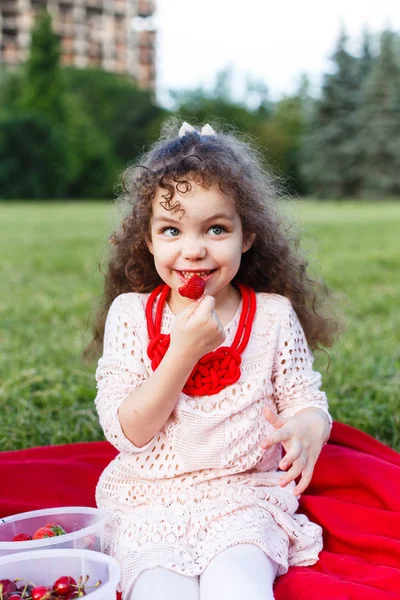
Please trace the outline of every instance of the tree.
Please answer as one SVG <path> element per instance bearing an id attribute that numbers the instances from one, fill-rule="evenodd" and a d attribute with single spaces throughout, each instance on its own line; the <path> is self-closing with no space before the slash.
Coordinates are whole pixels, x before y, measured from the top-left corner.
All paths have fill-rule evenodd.
<path id="1" fill-rule="evenodd" d="M 299 160 L 298 155 L 308 107 L 310 102 L 308 91 L 309 84 L 305 75 L 301 78 L 298 91 L 292 96 L 288 96 L 275 103 L 269 100 L 268 89 L 265 84 L 248 79 L 243 98 L 239 101 L 234 99 L 232 93 L 232 84 L 233 74 L 230 68 L 217 75 L 214 87 L 209 90 L 199 87 L 194 90 L 174 92 L 172 96 L 175 102 L 177 115 L 180 119 L 196 124 L 215 121 L 235 127 L 240 133 L 249 134 L 256 142 L 265 160 L 266 167 L 276 176 L 285 192 L 298 194 L 304 192 L 304 183 L 299 172 Z"/>
<path id="2" fill-rule="evenodd" d="M 371 37 L 367 29 L 364 29 L 363 33 L 362 42 L 362 48 L 361 55 L 359 63 L 359 80 L 362 85 L 370 73 L 374 62 L 374 56 L 371 49 Z"/>
<path id="3" fill-rule="evenodd" d="M 29 57 L 25 64 L 20 103 L 20 107 L 43 115 L 53 123 L 63 123 L 65 119 L 64 92 L 65 90 L 59 61 L 61 52 L 59 39 L 52 29 L 51 17 L 47 12 L 43 12 L 38 17 L 32 33 Z"/>
<path id="4" fill-rule="evenodd" d="M 342 29 L 336 49 L 332 57 L 334 64 L 334 72 L 325 75 L 322 88 L 321 96 L 315 103 L 313 112 L 308 125 L 301 155 L 302 171 L 311 192 L 320 197 L 339 198 L 356 195 L 359 185 L 356 159 L 352 143 L 357 133 L 357 125 L 355 119 L 355 114 L 360 102 L 360 92 L 359 59 L 348 53 L 346 49 L 347 37 Z"/>
<path id="5" fill-rule="evenodd" d="M 140 90 L 130 76 L 105 72 L 99 69 L 79 69 L 65 68 L 64 73 L 67 90 L 73 90 L 74 96 L 78 98 L 82 108 L 92 121 L 98 131 L 107 141 L 114 156 L 114 160 L 117 170 L 123 169 L 143 151 L 144 146 L 157 138 L 162 120 L 168 115 L 168 111 L 158 106 L 148 91 Z"/>
<path id="6" fill-rule="evenodd" d="M 68 177 L 67 196 L 75 198 L 102 198 L 109 197 L 112 193 L 114 184 L 118 175 L 117 161 L 112 149 L 112 144 L 105 131 L 95 121 L 84 105 L 81 98 L 76 94 L 70 92 L 65 95 L 66 117 L 63 133 L 67 148 L 67 164 Z"/>
<path id="7" fill-rule="evenodd" d="M 306 190 L 305 182 L 300 171 L 300 153 L 307 116 L 311 101 L 309 94 L 309 81 L 306 75 L 302 75 L 300 79 L 298 90 L 293 96 L 286 96 L 276 102 L 271 118 L 267 122 L 267 127 L 275 129 L 280 145 L 280 149 L 273 152 L 278 159 L 280 168 L 285 175 L 286 188 L 291 193 L 304 194 Z M 272 150 L 270 141 L 270 149 Z"/>
<path id="8" fill-rule="evenodd" d="M 359 132 L 357 140 L 360 159 L 360 177 L 362 181 L 361 193 L 368 197 L 377 197 L 400 196 L 400 63 L 397 55 L 398 35 L 390 31 L 384 31 L 381 36 L 380 45 L 380 53 L 365 83 L 363 91 L 363 99 L 357 117 Z"/>
<path id="9" fill-rule="evenodd" d="M 0 199 L 17 199 L 32 198 L 37 199 L 58 198 L 65 194 L 67 183 L 67 174 L 65 168 L 65 152 L 64 141 L 54 129 L 46 118 L 40 115 L 25 113 L 17 113 L 0 121 Z"/>

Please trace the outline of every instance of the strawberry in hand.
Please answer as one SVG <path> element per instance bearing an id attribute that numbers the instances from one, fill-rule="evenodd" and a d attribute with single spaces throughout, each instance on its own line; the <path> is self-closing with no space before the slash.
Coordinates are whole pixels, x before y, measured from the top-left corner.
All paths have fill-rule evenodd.
<path id="1" fill-rule="evenodd" d="M 179 294 L 184 297 L 186 297 L 193 300 L 197 300 L 203 295 L 205 287 L 205 282 L 199 275 L 195 275 L 189 279 L 187 284 L 178 288 Z"/>

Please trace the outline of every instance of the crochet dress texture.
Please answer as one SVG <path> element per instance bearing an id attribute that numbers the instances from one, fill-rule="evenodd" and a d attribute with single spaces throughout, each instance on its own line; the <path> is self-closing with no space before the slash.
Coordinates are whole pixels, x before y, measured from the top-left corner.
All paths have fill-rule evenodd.
<path id="1" fill-rule="evenodd" d="M 97 485 L 96 498 L 98 506 L 108 511 L 109 516 L 106 534 L 106 551 L 120 562 L 122 569 L 121 591 L 127 595 L 140 572 L 160 565 L 188 576 L 199 575 L 219 552 L 235 544 L 250 543 L 258 546 L 279 565 L 278 575 L 285 573 L 290 565 L 309 565 L 316 562 L 322 546 L 322 530 L 304 515 L 296 513 L 299 501 L 293 494 L 294 481 L 283 489 L 277 484 L 281 473 L 278 466 L 283 451 L 278 444 L 264 452 L 258 445 L 274 429 L 263 416 L 263 407 L 269 406 L 284 417 L 288 417 L 309 406 L 321 408 L 329 415 L 326 396 L 320 389 L 321 377 L 312 367 L 313 359 L 297 316 L 288 300 L 280 295 L 256 293 L 256 310 L 250 339 L 242 354 L 240 377 L 236 382 L 211 395 L 191 396 L 182 392 L 166 424 L 144 447 L 137 447 L 124 436 L 118 417 L 118 408 L 125 397 L 143 383 L 153 371 L 147 349 L 150 342 L 145 311 L 149 294 L 127 293 L 117 297 L 110 308 L 106 323 L 103 356 L 99 361 L 96 376 L 98 392 L 95 401 L 100 421 L 106 437 L 120 452 L 103 472 Z M 237 331 L 243 302 L 227 325 L 224 345 L 231 346 Z M 161 324 L 161 333 L 169 335 L 175 316 L 165 303 Z M 157 310 L 156 304 L 153 308 L 153 321 Z"/>

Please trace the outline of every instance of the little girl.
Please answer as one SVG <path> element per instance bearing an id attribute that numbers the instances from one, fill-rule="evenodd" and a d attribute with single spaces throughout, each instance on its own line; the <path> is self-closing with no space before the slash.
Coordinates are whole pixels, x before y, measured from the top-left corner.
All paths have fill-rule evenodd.
<path id="1" fill-rule="evenodd" d="M 319 288 L 306 274 L 306 264 L 293 249 L 275 208 L 273 183 L 262 167 L 256 152 L 230 134 L 217 133 L 207 124 L 199 132 L 185 122 L 176 135 L 166 134 L 125 176 L 122 199 L 130 204 L 120 229 L 113 234 L 110 260 L 106 277 L 104 306 L 98 315 L 93 348 L 105 340 L 96 375 L 99 390 L 95 402 L 105 436 L 120 452 L 101 475 L 96 492 L 97 505 L 109 513 L 106 551 L 118 560 L 122 569 L 121 588 L 124 600 L 265 600 L 273 598 L 274 577 L 286 572 L 289 566 L 315 564 L 322 546 L 321 528 L 297 512 L 299 496 L 308 486 L 320 451 L 330 434 L 331 423 L 325 394 L 320 389 L 320 375 L 312 369 L 313 359 L 309 347 L 332 342 L 334 322 L 317 312 Z"/>

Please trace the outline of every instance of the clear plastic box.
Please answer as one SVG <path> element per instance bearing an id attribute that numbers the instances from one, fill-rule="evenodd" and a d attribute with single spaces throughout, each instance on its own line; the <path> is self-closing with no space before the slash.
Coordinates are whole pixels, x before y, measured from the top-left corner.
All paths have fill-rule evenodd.
<path id="1" fill-rule="evenodd" d="M 0 579 L 6 579 L 25 578 L 37 585 L 43 585 L 52 586 L 60 576 L 71 575 L 77 582 L 80 577 L 90 576 L 86 586 L 94 586 L 99 579 L 103 583 L 96 589 L 87 589 L 87 594 L 91 600 L 116 600 L 116 593 L 121 574 L 119 565 L 113 558 L 101 553 L 87 550 L 71 549 L 57 549 L 51 550 L 47 549 L 13 554 L 0 557 Z"/>
<path id="2" fill-rule="evenodd" d="M 54 549 L 71 548 L 92 550 L 100 552 L 104 551 L 104 532 L 107 515 L 97 508 L 79 507 L 63 507 L 33 511 L 10 516 L 0 520 L 0 557 L 17 552 L 49 548 Z M 63 527 L 68 533 L 58 536 L 37 540 L 12 542 L 13 537 L 17 534 L 24 533 L 32 536 L 37 529 L 44 526 L 48 521 L 55 522 Z"/>

